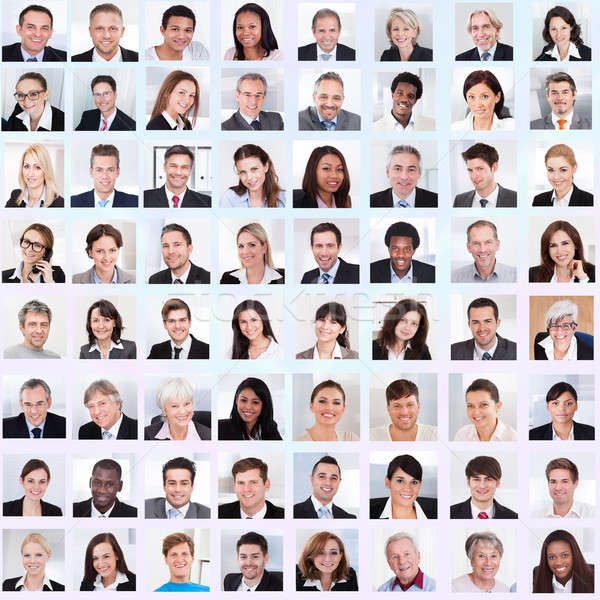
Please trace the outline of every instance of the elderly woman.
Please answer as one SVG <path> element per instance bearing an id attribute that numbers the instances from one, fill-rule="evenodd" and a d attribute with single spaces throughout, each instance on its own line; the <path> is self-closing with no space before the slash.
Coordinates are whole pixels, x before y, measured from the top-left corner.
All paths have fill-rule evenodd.
<path id="1" fill-rule="evenodd" d="M 564 6 L 555 6 L 546 13 L 542 35 L 546 44 L 535 61 L 591 61 L 591 48 L 585 45 L 581 37 L 581 26 L 577 24 L 574 15 Z"/>
<path id="2" fill-rule="evenodd" d="M 416 41 L 422 29 L 421 24 L 416 14 L 411 9 L 393 8 L 387 18 L 385 28 L 387 37 L 390 43 L 391 47 L 383 51 L 379 61 L 433 61 L 433 54 L 431 49 L 419 46 Z"/>
<path id="3" fill-rule="evenodd" d="M 156 393 L 156 402 L 162 414 L 162 420 L 147 426 L 144 430 L 144 440 L 185 440 L 189 441 L 210 440 L 211 433 L 209 428 L 194 420 L 194 390 L 192 386 L 185 378 L 171 378 L 162 382 Z"/>
<path id="4" fill-rule="evenodd" d="M 480 532 L 469 535 L 465 543 L 465 550 L 472 566 L 473 571 L 452 580 L 452 592 L 493 592 L 506 593 L 510 591 L 509 587 L 505 584 L 495 580 L 503 554 L 503 545 L 499 538 L 492 532 Z"/>
<path id="5" fill-rule="evenodd" d="M 577 330 L 578 305 L 570 299 L 556 301 L 547 311 L 545 317 L 546 332 L 540 332 L 536 334 L 534 342 L 534 360 L 593 360 L 594 356 L 593 341 L 592 335 L 575 331 Z"/>

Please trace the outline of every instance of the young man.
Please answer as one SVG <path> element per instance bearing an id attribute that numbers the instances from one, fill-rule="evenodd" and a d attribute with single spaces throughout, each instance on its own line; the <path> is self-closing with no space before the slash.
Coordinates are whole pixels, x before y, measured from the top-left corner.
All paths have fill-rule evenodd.
<path id="1" fill-rule="evenodd" d="M 153 591 L 158 592 L 210 592 L 209 587 L 196 583 L 190 582 L 191 570 L 193 565 L 195 545 L 193 539 L 184 533 L 174 533 L 167 536 L 163 539 L 162 553 L 170 574 L 169 581 Z"/>
<path id="2" fill-rule="evenodd" d="M 42 359 L 46 358 L 57 359 L 61 358 L 60 355 L 50 350 L 43 349 L 49 335 L 52 313 L 49 307 L 43 302 L 36 300 L 31 300 L 24 305 L 18 312 L 19 329 L 24 338 L 22 343 L 5 348 L 4 353 L 4 358 L 29 358 Z"/>

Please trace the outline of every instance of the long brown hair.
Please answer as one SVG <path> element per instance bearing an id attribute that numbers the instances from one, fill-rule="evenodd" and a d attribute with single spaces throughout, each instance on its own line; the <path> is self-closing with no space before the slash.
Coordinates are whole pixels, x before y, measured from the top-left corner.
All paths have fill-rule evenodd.
<path id="1" fill-rule="evenodd" d="M 316 172 L 319 161 L 327 154 L 332 154 L 339 158 L 342 164 L 344 172 L 344 178 L 339 188 L 335 194 L 335 202 L 336 208 L 351 208 L 351 199 L 349 195 L 350 185 L 350 178 L 346 162 L 342 153 L 336 148 L 332 146 L 321 146 L 315 148 L 312 152 L 307 162 L 302 183 L 302 191 L 311 198 L 317 200 L 318 192 Z"/>
<path id="2" fill-rule="evenodd" d="M 425 307 L 423 304 L 412 299 L 402 299 L 393 306 L 386 314 L 382 325 L 382 329 L 378 332 L 377 341 L 383 351 L 395 346 L 396 342 L 395 328 L 399 321 L 407 313 L 411 311 L 416 311 L 420 316 L 420 320 L 419 325 L 415 334 L 410 340 L 410 348 L 407 348 L 405 354 L 405 360 L 418 360 L 423 352 L 428 334 L 429 324 Z"/>
<path id="3" fill-rule="evenodd" d="M 320 572 L 316 567 L 314 563 L 314 558 L 318 553 L 323 551 L 328 540 L 333 539 L 338 545 L 341 556 L 340 562 L 332 576 L 334 583 L 343 579 L 348 579 L 350 572 L 350 566 L 347 559 L 343 542 L 338 536 L 331 532 L 323 531 L 315 534 L 309 538 L 305 544 L 298 562 L 298 567 L 304 579 L 309 580 L 320 580 L 321 576 Z"/>
<path id="4" fill-rule="evenodd" d="M 198 82 L 192 74 L 181 70 L 174 70 L 164 80 L 158 92 L 156 100 L 150 117 L 150 121 L 163 113 L 167 105 L 168 99 L 178 83 L 182 81 L 190 81 L 194 84 L 196 94 L 192 108 L 183 116 L 186 120 L 192 109 L 191 125 L 193 129 L 198 113 L 200 98 L 200 88 Z"/>
<path id="5" fill-rule="evenodd" d="M 93 551 L 96 546 L 101 543 L 109 543 L 114 551 L 117 561 L 117 570 L 127 575 L 131 573 L 128 568 L 126 562 L 123 552 L 116 539 L 112 533 L 108 532 L 98 534 L 91 539 L 86 548 L 84 572 L 83 580 L 87 582 L 94 582 L 96 578 L 97 573 L 93 566 Z"/>
<path id="6" fill-rule="evenodd" d="M 237 162 L 246 158 L 257 158 L 268 169 L 265 175 L 265 180 L 263 186 L 263 194 L 267 202 L 267 207 L 277 207 L 278 195 L 282 190 L 279 184 L 277 175 L 275 171 L 274 166 L 268 154 L 259 146 L 252 144 L 244 144 L 236 150 L 233 156 L 234 163 L 237 167 Z M 247 190 L 240 180 L 237 185 L 230 187 L 238 196 L 243 195 Z"/>

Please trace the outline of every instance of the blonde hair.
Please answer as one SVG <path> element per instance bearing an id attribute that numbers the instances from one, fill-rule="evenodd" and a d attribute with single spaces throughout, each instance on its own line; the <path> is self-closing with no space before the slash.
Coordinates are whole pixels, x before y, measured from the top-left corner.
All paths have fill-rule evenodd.
<path id="1" fill-rule="evenodd" d="M 180 400 L 191 398 L 193 402 L 194 394 L 194 389 L 188 380 L 179 377 L 177 378 L 169 378 L 162 382 L 158 388 L 156 394 L 156 401 L 159 408 L 164 416 L 165 407 L 168 401 L 174 398 Z"/>
<path id="2" fill-rule="evenodd" d="M 44 181 L 46 189 L 46 195 L 43 208 L 50 207 L 54 201 L 58 196 L 58 192 L 54 173 L 50 156 L 45 147 L 41 144 L 33 144 L 24 151 L 21 159 L 18 177 L 20 188 L 20 193 L 14 202 L 20 207 L 27 187 L 23 176 L 23 168 L 25 157 L 29 154 L 33 155 L 37 160 L 44 174 Z"/>
<path id="3" fill-rule="evenodd" d="M 259 223 L 250 223 L 240 228 L 236 236 L 236 243 L 241 234 L 245 232 L 249 233 L 258 239 L 264 247 L 266 246 L 264 257 L 264 263 L 274 270 L 275 268 L 272 257 L 271 248 L 266 231 L 264 229 Z"/>
<path id="4" fill-rule="evenodd" d="M 23 553 L 23 549 L 26 544 L 31 543 L 35 543 L 41 546 L 48 555 L 51 555 L 51 549 L 49 544 L 46 538 L 42 534 L 36 533 L 29 533 L 24 539 L 21 545 L 21 553 Z"/>
<path id="5" fill-rule="evenodd" d="M 416 40 L 422 29 L 420 22 L 415 12 L 409 9 L 397 8 L 392 8 L 386 21 L 385 30 L 390 44 L 392 44 L 391 33 L 392 24 L 394 20 L 399 19 L 405 22 L 410 27 L 416 30 L 417 34 L 414 41 L 416 44 Z"/>

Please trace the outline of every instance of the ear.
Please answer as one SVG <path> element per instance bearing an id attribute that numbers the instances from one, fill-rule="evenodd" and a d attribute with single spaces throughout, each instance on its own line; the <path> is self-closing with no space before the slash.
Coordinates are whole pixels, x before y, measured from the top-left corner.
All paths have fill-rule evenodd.
<path id="1" fill-rule="evenodd" d="M 118 490 L 119 492 L 122 491 L 123 484 L 122 480 L 119 481 Z"/>
<path id="2" fill-rule="evenodd" d="M 501 479 L 498 479 L 496 483 L 496 488 L 500 487 L 501 483 Z"/>
<path id="3" fill-rule="evenodd" d="M 266 564 L 268 562 L 269 558 L 269 554 L 268 553 L 264 555 L 264 564 Z"/>
<path id="4" fill-rule="evenodd" d="M 391 485 L 391 484 L 390 480 L 389 480 L 386 475 L 385 482 L 385 484 L 386 488 L 390 489 Z"/>
<path id="5" fill-rule="evenodd" d="M 495 402 L 496 412 L 500 412 L 499 411 L 502 406 L 502 402 L 500 401 L 499 400 L 496 404 Z"/>
<path id="6" fill-rule="evenodd" d="M 266 482 L 265 483 L 265 490 L 267 490 L 267 492 L 270 488 L 270 479 L 267 478 Z"/>

